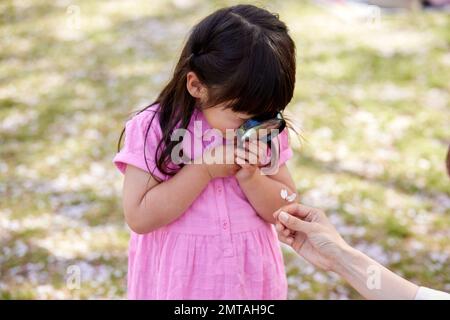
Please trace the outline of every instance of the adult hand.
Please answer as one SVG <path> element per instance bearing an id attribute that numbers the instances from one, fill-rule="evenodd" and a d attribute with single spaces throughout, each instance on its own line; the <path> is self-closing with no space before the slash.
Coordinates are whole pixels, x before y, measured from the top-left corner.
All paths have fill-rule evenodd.
<path id="1" fill-rule="evenodd" d="M 329 271 L 336 271 L 337 266 L 340 262 L 340 258 L 345 251 L 351 249 L 348 244 L 344 241 L 335 228 L 330 222 L 322 210 L 294 203 L 278 209 L 274 214 L 276 221 L 276 227 L 280 241 L 290 245 L 295 251 L 309 262 L 322 269 Z"/>
<path id="2" fill-rule="evenodd" d="M 294 203 L 281 208 L 274 213 L 279 239 L 290 246 L 301 256 L 314 265 L 327 271 L 332 271 L 337 273 L 341 276 L 357 291 L 364 297 L 370 299 L 450 299 L 450 295 L 444 292 L 418 286 L 397 275 L 361 252 L 350 247 L 342 238 L 326 216 L 322 210 Z M 372 286 L 368 286 L 369 277 L 373 276 L 369 270 L 377 270 L 378 282 L 384 284 L 375 290 Z"/>

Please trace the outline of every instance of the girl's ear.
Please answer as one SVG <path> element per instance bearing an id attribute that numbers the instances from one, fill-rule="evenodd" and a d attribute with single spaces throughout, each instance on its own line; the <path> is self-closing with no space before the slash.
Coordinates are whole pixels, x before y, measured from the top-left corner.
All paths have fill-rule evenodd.
<path id="1" fill-rule="evenodd" d="M 187 74 L 186 79 L 186 86 L 188 91 L 191 95 L 192 97 L 200 99 L 202 101 L 206 101 L 207 99 L 207 90 L 205 86 L 201 83 L 197 76 L 193 71 L 189 71 Z"/>

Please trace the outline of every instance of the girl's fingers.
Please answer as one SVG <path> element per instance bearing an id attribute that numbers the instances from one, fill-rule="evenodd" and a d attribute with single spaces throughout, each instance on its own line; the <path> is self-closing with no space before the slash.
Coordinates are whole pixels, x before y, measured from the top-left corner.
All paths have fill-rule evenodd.
<path id="1" fill-rule="evenodd" d="M 235 160 L 237 164 L 242 165 L 247 164 L 247 159 L 245 158 L 245 154 L 243 150 L 238 148 L 235 152 Z"/>
<path id="2" fill-rule="evenodd" d="M 261 145 L 264 143 L 260 142 L 250 142 L 247 146 L 246 144 L 246 149 L 253 154 L 259 156 L 263 155 L 267 150 Z"/>
<path id="3" fill-rule="evenodd" d="M 287 228 L 282 231 L 283 235 L 288 236 L 291 234 L 291 230 Z"/>
<path id="4" fill-rule="evenodd" d="M 253 142 L 255 141 L 250 142 L 246 141 L 244 145 L 245 150 L 244 154 L 245 154 L 246 159 L 252 163 L 265 166 L 268 162 L 267 149 L 267 145 L 264 143 L 259 141 L 257 142 Z"/>
<path id="5" fill-rule="evenodd" d="M 237 147 L 239 148 L 236 148 L 234 153 L 236 157 L 246 158 L 244 157 L 246 157 L 246 153 L 245 155 L 246 151 L 244 149 Z"/>
<path id="6" fill-rule="evenodd" d="M 235 152 L 235 157 L 240 159 L 240 161 L 244 161 L 242 162 L 253 164 L 252 161 L 253 161 L 255 165 L 257 162 L 257 157 L 246 150 L 241 148 L 237 148 Z"/>
<path id="7" fill-rule="evenodd" d="M 245 168 L 250 168 L 253 166 L 250 164 L 244 159 L 240 157 L 236 157 L 235 161 L 240 167 Z"/>
<path id="8" fill-rule="evenodd" d="M 245 157 L 244 157 L 242 153 L 244 151 L 240 150 L 242 151 L 236 151 L 235 162 L 243 168 L 251 168 L 257 165 L 251 162 Z M 257 161 L 252 161 L 255 162 Z"/>
<path id="9" fill-rule="evenodd" d="M 259 141 L 257 145 L 258 149 L 258 153 L 261 157 L 265 157 L 266 156 L 268 151 L 268 147 L 267 144 L 263 143 L 264 142 Z"/>

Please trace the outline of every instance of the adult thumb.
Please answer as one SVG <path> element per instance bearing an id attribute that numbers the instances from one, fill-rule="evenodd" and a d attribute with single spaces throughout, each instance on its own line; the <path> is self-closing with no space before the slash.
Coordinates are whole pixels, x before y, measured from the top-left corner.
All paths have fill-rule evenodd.
<path id="1" fill-rule="evenodd" d="M 281 211 L 278 217 L 282 224 L 289 229 L 297 231 L 300 231 L 304 233 L 308 233 L 311 231 L 311 227 L 310 223 L 302 220 L 283 211 Z"/>

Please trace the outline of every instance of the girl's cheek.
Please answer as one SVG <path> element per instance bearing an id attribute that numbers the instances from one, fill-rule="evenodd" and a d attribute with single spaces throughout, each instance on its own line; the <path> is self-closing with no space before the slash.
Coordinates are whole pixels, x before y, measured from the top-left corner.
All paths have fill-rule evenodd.
<path id="1" fill-rule="evenodd" d="M 233 120 L 229 122 L 229 129 L 238 129 L 243 123 L 244 122 L 240 119 L 236 119 L 238 120 Z"/>
<path id="2" fill-rule="evenodd" d="M 242 124 L 238 121 L 237 121 L 227 120 L 229 121 L 223 120 L 220 126 L 221 127 L 221 131 L 226 132 L 227 129 L 230 129 L 234 130 L 238 128 Z"/>
<path id="3" fill-rule="evenodd" d="M 234 123 L 230 125 L 228 129 L 230 129 L 235 130 L 239 128 L 241 124 L 237 123 Z"/>

